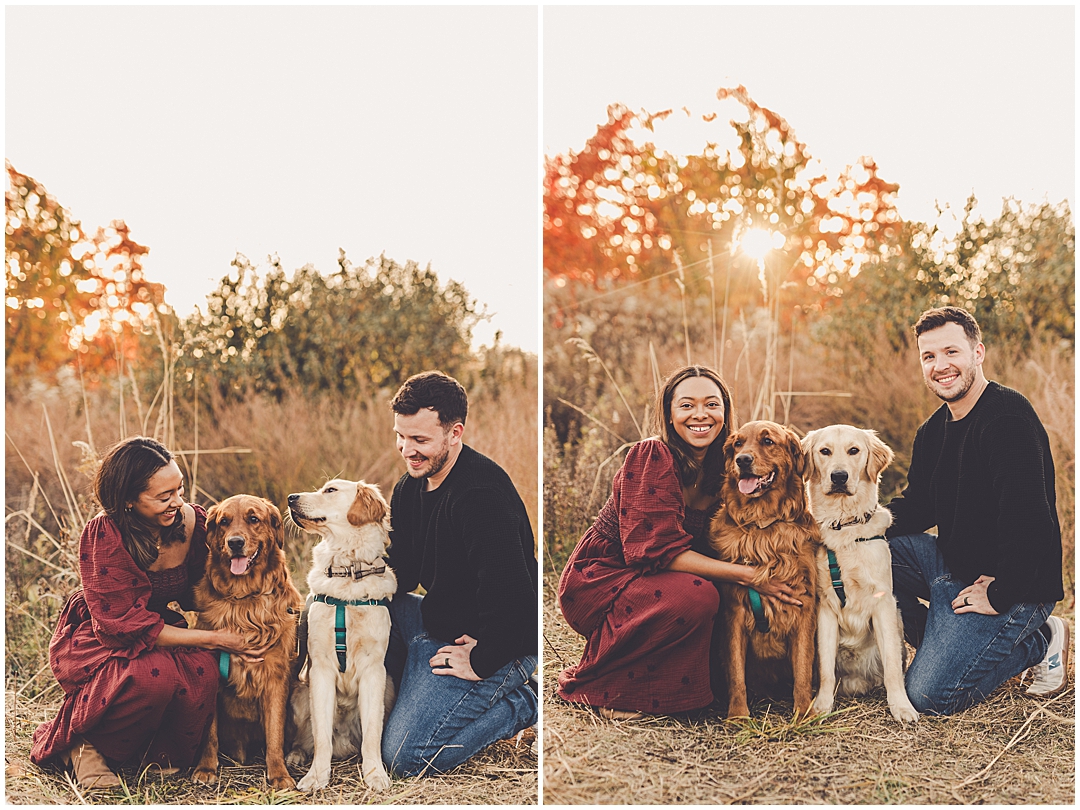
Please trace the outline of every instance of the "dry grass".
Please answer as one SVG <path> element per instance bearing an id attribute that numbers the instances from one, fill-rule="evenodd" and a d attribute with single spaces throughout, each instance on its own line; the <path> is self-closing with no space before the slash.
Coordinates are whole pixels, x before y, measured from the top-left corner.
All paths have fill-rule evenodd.
<path id="1" fill-rule="evenodd" d="M 54 714 L 59 706 L 18 700 L 9 691 L 6 695 L 5 750 L 5 803 L 14 805 L 89 804 L 275 805 L 280 804 L 328 805 L 387 804 L 442 805 L 482 804 L 535 805 L 538 797 L 537 760 L 528 739 L 500 741 L 447 775 L 425 778 L 393 779 L 389 792 L 377 793 L 367 790 L 360 777 L 357 758 L 334 763 L 329 787 L 311 795 L 290 791 L 275 791 L 266 784 L 264 764 L 238 766 L 222 758 L 218 783 L 212 787 L 194 783 L 185 773 L 163 778 L 130 768 L 120 772 L 124 785 L 113 790 L 86 792 L 79 789 L 67 774 L 54 769 L 44 770 L 29 762 L 30 736 L 38 724 Z M 306 770 L 292 768 L 293 777 L 300 778 Z"/>
<path id="2" fill-rule="evenodd" d="M 268 790 L 263 766 L 223 767 L 218 785 L 209 789 L 182 777 L 148 777 L 130 770 L 124 773 L 125 788 L 83 796 L 65 775 L 29 764 L 30 736 L 38 724 L 57 712 L 61 692 L 48 667 L 47 646 L 65 597 L 78 585 L 77 544 L 80 530 L 94 508 L 88 495 L 91 471 L 75 442 L 89 442 L 99 452 L 125 433 L 140 431 L 128 408 L 125 427 L 113 392 L 103 390 L 85 395 L 73 378 L 49 385 L 9 379 L 5 405 L 7 438 L 5 552 L 6 662 L 6 799 L 13 804 L 93 803 L 100 804 L 346 804 L 367 803 L 536 805 L 538 793 L 537 757 L 527 743 L 499 742 L 447 776 L 394 781 L 390 793 L 376 794 L 365 791 L 354 760 L 335 764 L 331 786 L 314 797 Z M 318 487 L 326 478 L 339 476 L 379 482 L 386 496 L 404 469 L 395 448 L 389 399 L 393 392 L 378 392 L 365 400 L 328 396 L 253 397 L 199 415 L 198 448 L 243 447 L 250 453 L 202 455 L 197 471 L 198 490 L 188 496 L 204 506 L 239 491 L 270 497 L 283 508 L 287 493 Z M 466 441 L 501 464 L 515 483 L 536 528 L 538 511 L 538 393 L 534 359 L 522 358 L 512 380 L 505 364 L 498 376 L 476 375 Z M 290 568 L 297 585 L 305 583 L 313 535 L 290 535 L 287 540 Z M 179 407 L 175 450 L 195 447 L 192 414 Z M 183 457 L 188 483 L 196 477 L 191 455 Z"/>
<path id="3" fill-rule="evenodd" d="M 923 717 L 914 727 L 904 728 L 890 717 L 883 694 L 841 702 L 834 714 L 823 720 L 791 724 L 791 703 L 756 703 L 751 721 L 725 722 L 713 707 L 694 716 L 619 723 L 604 721 L 589 709 L 570 705 L 553 696 L 559 670 L 580 658 L 584 640 L 567 627 L 555 604 L 556 581 L 548 575 L 545 592 L 544 804 L 1063 804 L 1075 804 L 1075 688 L 1043 702 L 1027 698 L 1015 680 L 1003 686 L 988 701 L 953 718 Z"/>

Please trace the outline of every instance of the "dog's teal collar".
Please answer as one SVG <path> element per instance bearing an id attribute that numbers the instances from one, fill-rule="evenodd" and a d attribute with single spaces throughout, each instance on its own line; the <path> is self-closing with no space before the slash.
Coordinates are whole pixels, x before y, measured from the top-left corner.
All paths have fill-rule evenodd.
<path id="1" fill-rule="evenodd" d="M 832 585 L 839 599 L 842 609 L 846 604 L 846 595 L 843 586 L 842 576 L 840 567 L 834 551 L 830 548 L 826 548 L 830 575 Z M 866 542 L 878 539 L 885 540 L 883 534 L 866 538 L 857 538 L 855 542 Z"/>
<path id="2" fill-rule="evenodd" d="M 760 595 L 753 587 L 747 587 L 748 594 L 755 621 L 755 628 L 760 632 L 768 632 L 769 628 L 769 622 L 764 612 Z"/>
<path id="3" fill-rule="evenodd" d="M 345 618 L 345 606 L 383 606 L 389 610 L 389 600 L 385 599 L 353 600 L 342 600 L 322 594 L 311 594 L 312 600 L 326 604 L 336 606 L 335 631 L 335 649 L 338 659 L 340 672 L 346 672 L 347 656 Z"/>
<path id="4" fill-rule="evenodd" d="M 227 652 L 222 650 L 217 652 L 219 673 L 222 679 L 226 681 L 228 680 L 230 671 L 231 655 Z"/>

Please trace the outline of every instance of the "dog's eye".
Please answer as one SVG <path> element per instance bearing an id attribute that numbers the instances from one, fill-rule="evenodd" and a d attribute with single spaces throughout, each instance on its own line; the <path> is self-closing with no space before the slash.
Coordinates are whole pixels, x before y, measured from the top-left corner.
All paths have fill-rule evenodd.
<path id="1" fill-rule="evenodd" d="M 259 517 L 253 514 L 248 516 L 248 522 L 254 524 L 256 524 L 260 522 Z"/>
<path id="2" fill-rule="evenodd" d="M 328 487 L 323 490 L 324 493 L 332 493 L 337 491 L 337 487 Z"/>
<path id="3" fill-rule="evenodd" d="M 827 448 L 820 448 L 820 453 L 825 456 L 830 456 L 832 452 L 831 449 Z"/>
<path id="4" fill-rule="evenodd" d="M 223 526 L 227 526 L 231 523 L 231 518 L 223 516 L 217 521 L 218 525 Z"/>
<path id="5" fill-rule="evenodd" d="M 859 453 L 859 448 L 857 447 L 852 447 L 847 451 L 849 456 L 850 455 L 855 455 Z"/>
<path id="6" fill-rule="evenodd" d="M 775 443 L 772 439 L 767 436 L 763 438 L 762 443 L 767 446 L 771 446 L 775 444 Z"/>
<path id="7" fill-rule="evenodd" d="M 742 439 L 739 439 L 735 441 L 733 446 L 736 448 L 740 448 L 744 443 Z"/>

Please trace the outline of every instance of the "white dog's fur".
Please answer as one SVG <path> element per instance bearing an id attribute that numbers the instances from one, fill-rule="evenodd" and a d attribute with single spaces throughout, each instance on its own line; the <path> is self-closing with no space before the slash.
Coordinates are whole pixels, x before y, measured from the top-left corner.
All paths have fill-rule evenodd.
<path id="1" fill-rule="evenodd" d="M 820 687 L 812 708 L 815 713 L 828 713 L 833 709 L 834 695 L 860 695 L 884 684 L 891 713 L 900 722 L 916 722 L 919 716 L 905 692 L 902 624 L 892 590 L 891 554 L 885 539 L 867 539 L 883 535 L 892 522 L 891 512 L 877 504 L 880 474 L 893 458 L 893 452 L 871 431 L 844 425 L 835 425 L 809 432 L 802 441 L 810 473 L 807 486 L 811 513 L 819 524 L 824 545 L 817 552 L 819 602 L 817 632 Z M 846 602 L 842 608 L 830 575 L 826 547 L 833 550 L 840 568 Z"/>
<path id="2" fill-rule="evenodd" d="M 311 769 L 296 785 L 306 793 L 329 784 L 331 758 L 347 757 L 361 751 L 361 774 L 368 788 L 381 791 L 391 786 L 381 756 L 382 725 L 393 703 L 393 684 L 383 666 L 390 635 L 390 616 L 385 606 L 345 606 L 347 661 L 345 673 L 340 672 L 335 647 L 335 606 L 313 601 L 308 608 L 308 644 L 309 666 L 306 684 L 302 678 L 291 699 L 296 736 L 287 762 L 301 765 L 313 751 Z M 396 591 L 396 577 L 388 565 L 384 572 L 361 577 L 327 576 L 327 568 L 342 569 L 352 566 L 366 570 L 383 565 L 388 545 L 389 508 L 375 485 L 334 479 L 315 492 L 289 496 L 290 516 L 297 525 L 322 537 L 315 547 L 308 582 L 310 594 L 321 594 L 342 600 L 390 599 Z"/>

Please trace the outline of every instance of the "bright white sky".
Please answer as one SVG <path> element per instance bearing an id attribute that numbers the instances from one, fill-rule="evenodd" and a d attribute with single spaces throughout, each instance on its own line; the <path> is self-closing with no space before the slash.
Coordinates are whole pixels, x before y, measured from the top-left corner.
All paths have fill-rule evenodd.
<path id="1" fill-rule="evenodd" d="M 754 100 L 784 117 L 831 177 L 863 155 L 873 156 L 883 179 L 901 184 L 897 202 L 902 217 L 926 221 L 934 217 L 935 200 L 961 211 L 972 191 L 978 196 L 980 213 L 991 218 L 1000 213 L 1002 197 L 1013 196 L 1027 203 L 1068 201 L 1075 211 L 1075 82 L 1073 6 L 966 6 L 834 6 L 548 7 L 544 9 L 543 151 L 548 155 L 581 149 L 614 102 L 651 112 L 688 107 L 695 115 L 723 109 L 714 97 L 718 87 L 744 85 Z M 653 142 L 673 153 L 701 152 L 708 129 L 699 130 L 694 140 L 687 117 L 680 112 L 658 128 Z M 723 143 L 731 108 L 711 126 L 711 139 Z"/>
<path id="2" fill-rule="evenodd" d="M 184 317 L 226 276 L 237 251 L 259 265 L 275 252 L 288 273 L 309 262 L 325 272 L 335 269 L 339 246 L 356 265 L 383 252 L 399 262 L 429 263 L 441 278 L 458 280 L 494 317 L 474 331 L 477 344 L 490 344 L 497 329 L 506 343 L 534 352 L 539 349 L 539 15 L 536 7 L 6 7 L 6 156 L 17 169 L 41 182 L 91 232 L 117 218 L 127 221 L 133 238 L 151 249 L 144 265 L 149 279 L 167 285 L 167 299 Z"/>

